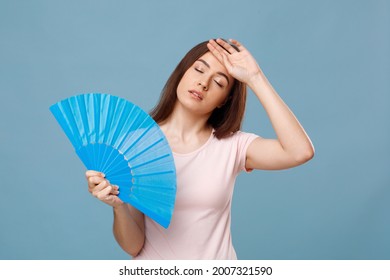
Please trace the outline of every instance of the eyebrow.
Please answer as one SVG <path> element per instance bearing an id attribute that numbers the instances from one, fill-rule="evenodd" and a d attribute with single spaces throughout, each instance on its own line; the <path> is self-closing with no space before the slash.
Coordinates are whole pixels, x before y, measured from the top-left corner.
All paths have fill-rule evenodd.
<path id="1" fill-rule="evenodd" d="M 229 79 L 227 75 L 222 72 L 218 72 L 216 73 L 224 77 L 225 77 L 229 85 Z M 209 64 L 205 61 L 206 60 L 201 59 L 196 60 L 199 61 L 203 63 L 203 64 L 209 68 L 211 68 Z"/>

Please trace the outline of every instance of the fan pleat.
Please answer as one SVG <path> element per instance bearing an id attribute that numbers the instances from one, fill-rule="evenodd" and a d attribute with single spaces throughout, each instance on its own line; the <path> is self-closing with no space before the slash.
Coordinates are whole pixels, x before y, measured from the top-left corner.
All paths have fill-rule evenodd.
<path id="1" fill-rule="evenodd" d="M 91 141 L 91 133 L 89 124 L 88 119 L 88 114 L 86 109 L 85 102 L 84 98 L 77 98 L 79 99 L 75 99 L 81 104 L 78 105 L 79 111 L 80 112 L 77 112 L 83 124 L 84 131 L 84 135 L 81 136 L 85 137 L 87 143 L 90 143 Z M 82 133 L 81 130 L 80 132 Z"/>
<path id="2" fill-rule="evenodd" d="M 87 140 L 85 136 L 85 131 L 79 111 L 80 111 L 79 105 L 77 102 L 76 98 L 71 98 L 70 100 L 69 98 L 69 103 L 67 109 L 69 109 L 71 113 L 69 117 L 69 121 L 70 119 L 72 124 L 75 128 L 75 132 L 78 132 L 82 145 L 84 145 L 88 144 Z"/>
<path id="3" fill-rule="evenodd" d="M 76 150 L 76 152 L 79 157 L 84 164 L 88 170 L 94 170 L 94 166 L 92 166 L 92 162 L 89 160 L 89 156 L 91 155 L 87 154 L 90 152 L 86 149 L 78 149 L 80 150 Z"/>
<path id="4" fill-rule="evenodd" d="M 82 140 L 72 111 L 68 102 L 64 102 L 60 108 L 61 113 L 65 121 L 71 132 L 72 132 L 70 136 L 73 141 L 72 144 L 73 144 L 77 147 L 82 146 Z"/>
<path id="5" fill-rule="evenodd" d="M 115 138 L 120 137 L 120 135 L 126 134 L 122 131 L 124 129 L 123 128 L 122 124 L 124 120 L 123 121 L 123 106 L 116 106 L 115 111 L 117 111 L 120 119 L 122 116 L 122 118 L 121 122 L 118 122 L 118 116 L 114 116 L 112 119 L 112 127 L 109 129 L 112 129 L 113 133 L 108 133 L 111 134 L 112 138 L 107 139 L 107 144 L 111 146 L 117 150 L 117 145 L 114 143 L 116 142 Z M 115 158 L 110 161 L 105 161 L 104 169 L 110 169 L 114 166 Z M 114 151 L 113 149 L 111 152 L 112 153 L 108 155 L 109 158 L 112 158 L 112 154 Z M 115 157 L 121 156 L 119 154 L 115 153 Z M 121 104 L 124 105 L 126 104 Z"/>
<path id="6" fill-rule="evenodd" d="M 137 170 L 135 169 L 140 168 L 150 164 L 152 164 L 158 161 L 165 159 L 170 155 L 168 154 L 164 154 L 166 155 L 163 155 L 154 159 L 152 159 L 148 161 L 142 163 L 138 165 L 132 166 L 132 170 Z"/>
<path id="7" fill-rule="evenodd" d="M 171 221 L 166 219 L 166 216 L 170 215 L 170 213 L 164 209 L 164 210 L 161 208 L 157 208 L 152 212 L 151 213 L 149 207 L 146 207 L 143 201 L 141 201 L 137 198 L 136 197 L 132 197 L 131 202 L 132 205 L 139 210 L 144 213 L 149 213 L 148 216 L 152 219 L 156 221 L 161 225 L 166 228 L 168 228 L 170 222 Z"/>
<path id="8" fill-rule="evenodd" d="M 87 169 L 100 171 L 104 173 L 111 184 L 118 185 L 120 190 L 119 197 L 125 202 L 129 203 L 164 227 L 168 227 L 173 213 L 176 193 L 176 174 L 173 156 L 165 136 L 153 119 L 137 106 L 125 100 L 112 95 L 93 93 L 74 96 L 52 105 L 50 109 L 74 147 L 77 154 Z"/>
<path id="9" fill-rule="evenodd" d="M 113 125 L 112 123 L 113 121 L 114 113 L 116 110 L 118 98 L 116 97 L 108 98 L 108 96 L 105 96 L 105 100 L 104 104 L 108 104 L 107 110 L 103 110 L 102 117 L 101 119 L 106 121 L 105 122 L 106 133 L 104 133 L 102 143 L 110 144 L 108 140 L 108 138 L 110 134 L 110 130 Z"/>
<path id="10" fill-rule="evenodd" d="M 158 189 L 150 189 L 140 186 L 141 187 L 133 186 L 132 190 L 132 194 L 143 198 L 148 201 L 159 201 L 161 200 L 161 196 L 169 197 L 169 195 L 168 194 L 160 193 L 162 192 Z M 164 201 L 160 203 L 163 204 L 165 203 L 169 204 L 168 200 L 162 200 Z"/>
<path id="11" fill-rule="evenodd" d="M 163 190 L 161 189 L 169 190 L 171 187 L 165 185 L 163 181 L 159 181 L 154 184 L 150 184 L 142 183 L 142 185 L 134 184 L 131 185 L 134 187 L 138 187 L 138 189 L 141 185 L 144 188 L 148 188 L 152 189 L 154 188 L 159 189 Z M 169 191 L 165 192 L 168 194 L 169 194 Z"/>
<path id="12" fill-rule="evenodd" d="M 134 178 L 139 178 L 147 176 L 153 176 L 158 175 L 169 174 L 173 172 L 169 170 L 167 171 L 154 172 L 139 174 L 135 174 L 133 173 Z"/>
<path id="13" fill-rule="evenodd" d="M 141 156 L 146 153 L 148 153 L 149 150 L 153 148 L 160 143 L 163 139 L 158 139 L 158 140 L 145 148 L 141 150 L 130 158 L 129 159 L 130 163 L 131 162 L 136 159 L 136 158 Z"/>
<path id="14" fill-rule="evenodd" d="M 138 165 L 150 160 L 150 154 L 156 152 L 158 152 L 159 155 L 170 155 L 169 149 L 168 151 L 162 141 L 160 144 L 152 147 L 154 149 L 149 149 L 147 150 L 143 153 L 139 153 L 137 157 L 132 159 L 131 163 L 133 167 L 134 166 L 138 166 Z"/>
<path id="15" fill-rule="evenodd" d="M 147 120 L 143 120 L 141 117 L 140 110 L 137 115 L 134 119 L 130 128 L 131 133 L 128 134 L 124 140 L 120 143 L 119 148 L 125 154 L 127 154 L 132 148 L 136 146 L 139 142 L 150 129 L 152 124 L 148 124 Z"/>

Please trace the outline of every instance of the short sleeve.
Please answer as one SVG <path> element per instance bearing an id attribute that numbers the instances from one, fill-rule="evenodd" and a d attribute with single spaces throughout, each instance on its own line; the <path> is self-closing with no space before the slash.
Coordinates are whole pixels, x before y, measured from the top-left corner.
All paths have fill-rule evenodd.
<path id="1" fill-rule="evenodd" d="M 246 156 L 247 150 L 252 141 L 259 137 L 258 135 L 252 133 L 248 133 L 240 131 L 237 131 L 233 137 L 235 137 L 235 145 L 237 150 L 236 167 L 236 173 L 243 171 L 249 172 L 253 170 L 248 170 L 245 168 L 246 160 Z"/>

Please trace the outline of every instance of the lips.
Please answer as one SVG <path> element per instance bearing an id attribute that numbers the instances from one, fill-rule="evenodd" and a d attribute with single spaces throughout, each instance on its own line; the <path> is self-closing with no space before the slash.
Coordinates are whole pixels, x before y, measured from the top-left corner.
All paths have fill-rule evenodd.
<path id="1" fill-rule="evenodd" d="M 201 92 L 194 90 L 189 90 L 189 92 L 191 95 L 192 96 L 196 99 L 201 100 L 199 101 L 203 100 L 203 94 Z"/>

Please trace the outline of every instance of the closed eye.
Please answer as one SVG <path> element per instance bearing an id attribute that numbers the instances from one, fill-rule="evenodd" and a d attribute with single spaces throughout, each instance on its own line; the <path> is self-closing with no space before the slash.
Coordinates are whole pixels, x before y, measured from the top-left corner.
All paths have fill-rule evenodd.
<path id="1" fill-rule="evenodd" d="M 204 72 L 201 68 L 195 67 L 194 66 L 194 70 L 198 72 L 203 74 Z M 222 88 L 225 86 L 217 80 L 214 80 L 215 83 L 221 88 Z"/>
<path id="2" fill-rule="evenodd" d="M 219 81 L 214 80 L 214 81 L 218 86 L 222 88 L 224 86 L 218 82 Z"/>

